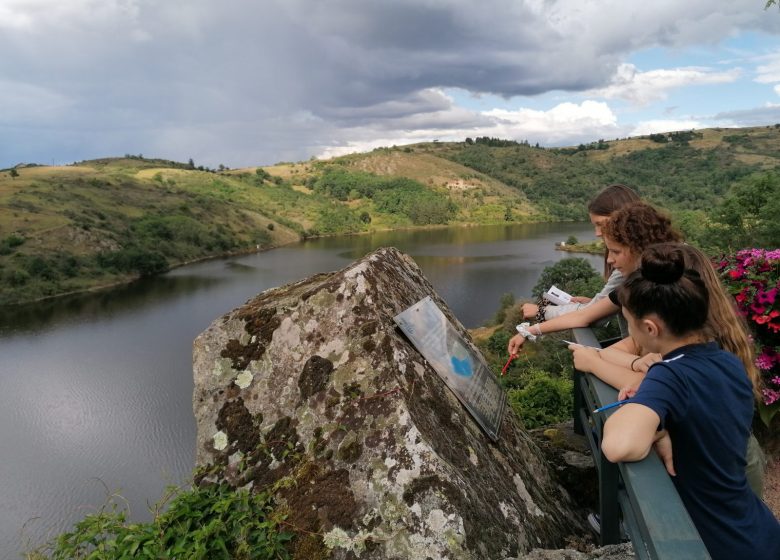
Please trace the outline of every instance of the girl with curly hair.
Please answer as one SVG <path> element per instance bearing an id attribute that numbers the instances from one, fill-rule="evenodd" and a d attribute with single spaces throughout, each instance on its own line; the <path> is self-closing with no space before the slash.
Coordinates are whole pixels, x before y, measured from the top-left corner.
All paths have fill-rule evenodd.
<path id="1" fill-rule="evenodd" d="M 650 245 L 665 242 L 680 241 L 681 236 L 671 225 L 670 219 L 650 205 L 643 202 L 636 202 L 624 206 L 615 212 L 602 226 L 604 242 L 607 249 L 607 263 L 624 277 L 637 268 L 643 250 Z M 517 326 L 518 334 L 511 338 L 508 345 L 509 354 L 513 356 L 520 351 L 526 339 L 535 340 L 538 336 L 557 331 L 586 326 L 620 311 L 620 307 L 615 299 L 613 291 L 608 298 L 604 298 L 591 305 L 552 319 L 534 324 L 524 323 Z M 626 329 L 621 317 L 621 332 Z"/>
<path id="2" fill-rule="evenodd" d="M 523 318 L 528 319 L 535 318 L 539 321 L 549 320 L 558 316 L 587 307 L 608 296 L 623 280 L 621 273 L 611 267 L 608 261 L 608 253 L 605 249 L 604 260 L 604 274 L 605 284 L 601 291 L 592 297 L 574 296 L 570 304 L 556 305 L 549 304 L 541 297 L 538 304 L 530 303 L 524 303 L 520 305 L 520 311 Z M 631 188 L 623 184 L 612 184 L 602 189 L 589 203 L 587 208 L 590 221 L 594 227 L 594 235 L 601 239 L 603 227 L 613 213 L 624 206 L 641 200 L 638 194 Z"/>

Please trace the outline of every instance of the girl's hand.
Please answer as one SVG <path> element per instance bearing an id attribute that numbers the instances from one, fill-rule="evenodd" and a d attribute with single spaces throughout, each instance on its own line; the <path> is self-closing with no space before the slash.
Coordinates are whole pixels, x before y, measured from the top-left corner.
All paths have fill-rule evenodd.
<path id="1" fill-rule="evenodd" d="M 571 298 L 571 302 L 581 304 L 585 304 L 589 303 L 592 299 L 593 298 L 581 296 L 574 296 Z"/>
<path id="2" fill-rule="evenodd" d="M 635 361 L 632 365 L 632 370 L 642 373 L 646 373 L 651 365 L 657 362 L 662 361 L 662 355 L 657 353 L 650 353 L 641 357 Z"/>
<path id="3" fill-rule="evenodd" d="M 525 341 L 525 337 L 519 334 L 517 334 L 509 340 L 508 347 L 508 352 L 510 356 L 518 354 L 521 349 Z"/>
<path id="4" fill-rule="evenodd" d="M 523 318 L 526 319 L 534 318 L 538 312 L 538 305 L 530 303 L 526 303 L 521 305 L 521 310 Z"/>
<path id="5" fill-rule="evenodd" d="M 601 360 L 599 353 L 595 348 L 583 346 L 578 344 L 572 344 L 567 347 L 572 353 L 575 368 L 579 371 L 593 373 L 596 363 Z"/>
<path id="6" fill-rule="evenodd" d="M 667 431 L 663 430 L 657 438 L 654 444 L 655 450 L 657 454 L 662 461 L 668 473 L 672 476 L 676 476 L 676 474 L 673 463 L 673 459 L 672 442 Z"/>
<path id="7" fill-rule="evenodd" d="M 621 389 L 618 394 L 618 400 L 624 400 L 635 396 L 642 381 L 628 386 Z"/>

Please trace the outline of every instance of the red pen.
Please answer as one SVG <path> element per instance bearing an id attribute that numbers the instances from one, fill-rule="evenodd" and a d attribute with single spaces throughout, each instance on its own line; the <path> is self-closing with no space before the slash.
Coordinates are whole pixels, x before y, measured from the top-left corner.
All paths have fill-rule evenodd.
<path id="1" fill-rule="evenodd" d="M 509 358 L 504 366 L 501 371 L 501 376 L 504 376 L 510 364 L 517 356 L 517 354 L 511 354 Z"/>

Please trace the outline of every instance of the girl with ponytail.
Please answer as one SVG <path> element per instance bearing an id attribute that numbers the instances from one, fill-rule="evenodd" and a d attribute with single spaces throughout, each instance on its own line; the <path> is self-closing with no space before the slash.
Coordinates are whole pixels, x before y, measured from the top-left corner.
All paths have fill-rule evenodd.
<path id="1" fill-rule="evenodd" d="M 679 246 L 666 244 L 648 248 L 642 256 L 640 268 L 632 273 L 618 290 L 617 296 L 634 341 L 646 351 L 662 354 L 663 359 L 651 365 L 639 388 L 629 401 L 608 418 L 605 424 L 602 451 L 611 462 L 642 460 L 654 445 L 674 480 L 675 485 L 713 560 L 749 557 L 753 560 L 777 560 L 780 556 L 780 524 L 766 506 L 750 489 L 745 474 L 745 452 L 753 415 L 753 388 L 740 358 L 709 341 L 712 335 L 707 326 L 711 296 L 700 274 L 687 267 L 684 252 Z"/>

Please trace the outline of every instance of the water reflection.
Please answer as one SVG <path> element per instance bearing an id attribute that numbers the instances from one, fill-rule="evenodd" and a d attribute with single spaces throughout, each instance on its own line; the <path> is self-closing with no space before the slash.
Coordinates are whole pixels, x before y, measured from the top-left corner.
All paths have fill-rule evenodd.
<path id="1" fill-rule="evenodd" d="M 101 506 L 104 499 L 102 485 L 92 481 L 97 477 L 127 498 L 134 519 L 146 519 L 146 504 L 157 500 L 167 484 L 183 481 L 190 473 L 194 454 L 195 427 L 192 412 L 192 341 L 211 321 L 266 289 L 344 267 L 379 246 L 395 246 L 412 257 L 458 319 L 468 327 L 477 326 L 494 314 L 501 296 L 509 291 L 519 296 L 528 294 L 544 266 L 570 256 L 554 250 L 554 243 L 574 234 L 581 239 L 593 238 L 589 224 L 538 224 L 377 233 L 372 235 L 317 239 L 263 253 L 199 263 L 119 288 L 0 310 L 0 448 L 7 450 L 0 467 L 0 557 L 16 557 L 21 549 L 20 529 L 30 518 L 41 517 L 27 528 L 34 541 L 66 529 L 83 516 L 86 506 Z M 600 256 L 590 260 L 600 268 Z"/>
<path id="2" fill-rule="evenodd" d="M 165 275 L 156 278 L 142 279 L 125 285 L 28 304 L 0 309 L 0 335 L 35 332 L 45 328 L 52 328 L 65 323 L 88 321 L 132 310 L 137 311 L 144 307 L 153 306 L 172 297 L 183 297 L 202 290 L 207 290 L 230 280 L 226 277 L 186 276 Z M 241 271 L 244 267 L 251 270 L 249 265 L 240 265 L 230 271 Z"/>

